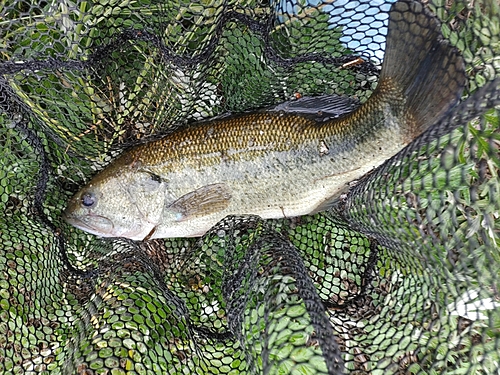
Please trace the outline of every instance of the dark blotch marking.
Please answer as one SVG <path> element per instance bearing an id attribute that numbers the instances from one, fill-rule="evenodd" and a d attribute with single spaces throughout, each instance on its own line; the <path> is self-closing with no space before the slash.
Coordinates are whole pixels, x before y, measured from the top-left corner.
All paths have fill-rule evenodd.
<path id="1" fill-rule="evenodd" d="M 162 181 L 161 177 L 155 174 L 151 173 L 151 179 L 156 182 L 159 183 L 163 182 Z"/>

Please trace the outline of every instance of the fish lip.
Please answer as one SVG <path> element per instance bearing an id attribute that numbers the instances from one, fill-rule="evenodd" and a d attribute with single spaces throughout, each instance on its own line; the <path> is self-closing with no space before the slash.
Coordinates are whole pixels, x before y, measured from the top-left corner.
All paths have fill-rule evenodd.
<path id="1" fill-rule="evenodd" d="M 107 236 L 113 236 L 114 226 L 113 222 L 107 218 L 103 216 L 90 213 L 84 215 L 83 217 L 86 218 L 98 219 L 101 223 L 102 222 L 106 223 L 106 227 L 105 231 L 109 233 L 103 233 L 103 229 L 93 226 L 89 225 L 84 219 L 79 218 L 65 210 L 62 214 L 63 219 L 70 224 L 77 228 L 102 237 Z"/>
<path id="2" fill-rule="evenodd" d="M 71 225 L 79 229 L 99 237 L 121 238 L 119 237 L 128 238 L 134 240 L 142 241 L 145 236 L 141 235 L 141 231 L 136 230 L 125 234 L 117 233 L 116 234 L 114 225 L 112 221 L 107 218 L 103 216 L 89 213 L 83 216 L 85 218 L 99 219 L 102 222 L 109 226 L 105 229 L 102 229 L 102 227 L 91 226 L 83 220 L 65 211 L 64 211 L 62 215 L 63 219 Z M 150 231 L 151 231 L 155 228 L 151 228 Z"/>

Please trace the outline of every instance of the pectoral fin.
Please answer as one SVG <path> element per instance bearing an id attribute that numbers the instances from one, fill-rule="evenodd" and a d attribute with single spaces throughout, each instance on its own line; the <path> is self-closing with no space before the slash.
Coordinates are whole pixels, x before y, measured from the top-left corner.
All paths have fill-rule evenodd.
<path id="1" fill-rule="evenodd" d="M 167 208 L 169 210 L 175 212 L 179 215 L 178 221 L 185 221 L 196 217 L 205 216 L 217 212 L 219 212 L 227 208 L 231 200 L 231 193 L 229 189 L 225 184 L 220 183 L 204 186 L 186 194 L 170 204 Z"/>

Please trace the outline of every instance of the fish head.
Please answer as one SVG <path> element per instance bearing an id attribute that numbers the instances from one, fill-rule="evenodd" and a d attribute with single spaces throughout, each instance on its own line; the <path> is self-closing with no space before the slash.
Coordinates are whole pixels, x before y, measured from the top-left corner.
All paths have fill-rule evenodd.
<path id="1" fill-rule="evenodd" d="M 120 167 L 112 165 L 97 175 L 70 200 L 63 216 L 66 221 L 75 227 L 101 237 L 124 237 L 136 240 L 143 240 L 153 233 L 160 220 L 163 212 L 167 182 L 150 171 L 138 168 Z"/>

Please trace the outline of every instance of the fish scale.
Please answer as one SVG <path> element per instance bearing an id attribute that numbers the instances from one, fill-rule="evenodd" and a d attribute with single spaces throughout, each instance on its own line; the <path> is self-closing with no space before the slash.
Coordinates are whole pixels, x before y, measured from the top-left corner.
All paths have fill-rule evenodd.
<path id="1" fill-rule="evenodd" d="M 351 113 L 320 123 L 303 114 L 259 111 L 195 124 L 170 134 L 161 139 L 132 148 L 124 153 L 98 174 L 71 199 L 64 214 L 67 221 L 79 228 L 105 237 L 126 237 L 136 240 L 155 238 L 200 236 L 227 215 L 255 214 L 265 218 L 294 217 L 328 209 L 335 198 L 344 191 L 348 183 L 365 175 L 402 149 L 416 137 L 439 120 L 459 99 L 465 83 L 464 59 L 441 36 L 439 22 L 418 1 L 400 1 L 393 4 L 389 16 L 387 47 L 377 87 L 370 98 Z M 318 98 L 318 110 L 322 104 Z"/>

